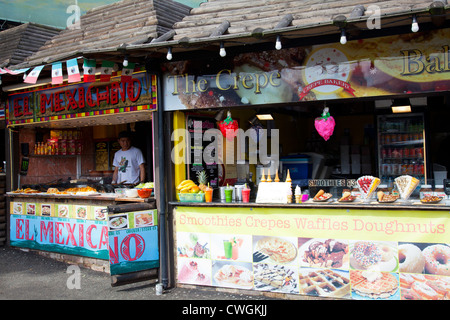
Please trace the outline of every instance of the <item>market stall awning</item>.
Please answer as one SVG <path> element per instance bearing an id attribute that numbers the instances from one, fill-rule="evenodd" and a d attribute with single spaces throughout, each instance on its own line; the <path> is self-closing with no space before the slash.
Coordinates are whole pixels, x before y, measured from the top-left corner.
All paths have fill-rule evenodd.
<path id="1" fill-rule="evenodd" d="M 130 44 L 123 48 L 113 46 L 84 50 L 83 55 L 95 56 L 106 54 L 112 56 L 123 55 L 124 50 L 136 56 L 159 58 L 165 58 L 169 48 L 174 59 L 187 59 L 201 52 L 218 54 L 221 43 L 227 51 L 237 47 L 240 52 L 256 45 L 266 49 L 274 49 L 278 35 L 283 47 L 303 45 L 305 41 L 318 43 L 322 39 L 339 41 L 342 28 L 346 30 L 348 39 L 361 37 L 364 32 L 371 36 L 385 35 L 387 30 L 400 27 L 410 33 L 414 16 L 422 29 L 425 24 L 441 27 L 446 24 L 450 7 L 445 0 L 433 1 L 416 0 L 408 1 L 378 1 L 374 0 L 348 1 L 290 1 L 284 0 L 262 1 L 216 0 L 202 3 L 198 8 L 193 8 L 189 14 L 173 25 L 173 31 L 165 41 L 152 41 L 148 43 Z"/>
<path id="2" fill-rule="evenodd" d="M 38 51 L 40 47 L 44 45 L 46 41 L 58 34 L 61 30 L 56 28 L 32 23 L 26 23 L 0 32 L 0 43 L 3 47 L 0 51 L 0 68 L 3 68 L 20 64 L 28 57 Z"/>

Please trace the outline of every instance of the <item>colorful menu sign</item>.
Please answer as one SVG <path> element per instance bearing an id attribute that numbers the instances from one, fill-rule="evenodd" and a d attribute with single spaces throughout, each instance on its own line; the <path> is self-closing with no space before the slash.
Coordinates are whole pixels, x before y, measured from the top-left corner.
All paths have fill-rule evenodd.
<path id="1" fill-rule="evenodd" d="M 10 240 L 11 246 L 46 251 L 83 256 L 101 259 L 108 259 L 108 230 L 106 218 L 106 207 L 38 202 L 11 202 L 10 231 Z"/>
<path id="2" fill-rule="evenodd" d="M 350 41 L 343 45 L 337 43 L 259 52 L 244 53 L 220 59 L 220 64 L 202 61 L 188 61 L 173 63 L 169 62 L 164 65 L 166 72 L 164 76 L 164 94 L 165 110 L 196 109 L 204 108 L 296 102 L 317 100 L 383 96 L 445 91 L 450 90 L 450 29 L 441 29 L 432 31 Z"/>
<path id="3" fill-rule="evenodd" d="M 280 293 L 364 300 L 434 300 L 450 298 L 450 267 L 448 258 L 450 254 L 450 218 L 447 211 L 394 211 L 347 209 L 303 209 L 257 208 L 206 208 L 178 207 L 175 213 L 176 223 L 177 283 L 275 292 Z"/>
<path id="4" fill-rule="evenodd" d="M 24 90 L 8 95 L 7 106 L 8 113 L 7 117 L 8 125 L 64 119 L 144 110 L 156 110 L 156 76 L 144 72 L 134 73 L 130 81 L 120 81 L 121 77 L 113 77 L 111 82 L 104 82 L 99 81 L 66 85 L 39 88 L 31 90 Z"/>
<path id="5" fill-rule="evenodd" d="M 110 215 L 108 216 L 109 224 L 109 251 L 110 271 L 111 275 L 115 275 L 157 268 L 159 267 L 158 233 L 157 210 L 143 210 L 145 211 L 128 212 Z"/>

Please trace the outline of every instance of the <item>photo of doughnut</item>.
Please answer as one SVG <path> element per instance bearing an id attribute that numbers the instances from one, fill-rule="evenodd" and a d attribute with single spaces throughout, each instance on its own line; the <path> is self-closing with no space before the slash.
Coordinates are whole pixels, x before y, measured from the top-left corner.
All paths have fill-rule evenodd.
<path id="1" fill-rule="evenodd" d="M 357 240 L 359 241 L 350 241 L 350 265 L 352 269 L 361 270 L 370 270 L 390 272 L 394 272 L 398 271 L 398 263 L 397 242 L 385 242 L 363 241 Z"/>
<path id="2" fill-rule="evenodd" d="M 420 273 L 446 276 L 450 276 L 450 246 L 446 244 L 420 243 L 401 243 L 400 241 L 398 248 L 399 272 L 412 273 Z"/>

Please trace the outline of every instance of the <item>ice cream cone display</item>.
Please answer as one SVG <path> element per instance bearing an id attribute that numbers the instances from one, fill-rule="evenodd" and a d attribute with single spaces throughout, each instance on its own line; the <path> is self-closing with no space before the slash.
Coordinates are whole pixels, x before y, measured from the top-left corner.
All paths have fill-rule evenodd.
<path id="1" fill-rule="evenodd" d="M 302 201 L 302 196 L 300 187 L 297 185 L 295 189 L 295 203 L 301 203 Z"/>
<path id="2" fill-rule="evenodd" d="M 279 182 L 280 180 L 278 174 L 278 168 L 276 171 L 275 179 L 274 177 L 274 182 Z"/>
<path id="3" fill-rule="evenodd" d="M 361 192 L 361 197 L 364 199 L 369 199 L 372 194 L 376 189 L 380 183 L 381 182 L 379 178 L 371 176 L 361 176 L 357 181 L 357 185 Z"/>
<path id="4" fill-rule="evenodd" d="M 262 174 L 260 182 L 266 182 L 265 173 L 264 172 L 264 168 L 262 171 Z"/>
<path id="5" fill-rule="evenodd" d="M 417 179 L 411 176 L 407 175 L 403 175 L 394 179 L 396 185 L 400 195 L 401 199 L 406 200 L 407 200 L 418 185 L 420 181 Z"/>
<path id="6" fill-rule="evenodd" d="M 291 180 L 289 169 L 287 170 L 287 174 L 285 182 L 292 182 L 292 178 Z"/>
<path id="7" fill-rule="evenodd" d="M 270 168 L 268 169 L 268 173 L 267 177 L 266 182 L 272 182 L 270 170 Z"/>

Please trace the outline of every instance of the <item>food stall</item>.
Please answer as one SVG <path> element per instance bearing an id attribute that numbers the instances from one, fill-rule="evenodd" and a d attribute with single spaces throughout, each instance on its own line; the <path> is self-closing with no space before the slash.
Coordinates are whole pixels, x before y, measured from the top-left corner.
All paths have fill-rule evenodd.
<path id="1" fill-rule="evenodd" d="M 8 91 L 7 108 L 7 125 L 10 135 L 10 162 L 13 166 L 11 179 L 13 188 L 7 194 L 10 204 L 10 246 L 74 256 L 93 258 L 107 261 L 105 269 L 115 275 L 159 267 L 156 207 L 153 179 L 154 170 L 153 151 L 154 147 L 152 114 L 157 109 L 156 76 L 136 68 L 133 73 L 124 77 L 116 72 L 106 81 L 97 76 L 89 80 L 55 85 L 14 86 Z M 140 137 L 133 144 L 142 150 L 146 163 L 146 182 L 130 184 L 125 181 L 112 182 L 114 153 L 117 149 L 117 134 L 125 129 Z M 151 262 L 132 267 L 128 264 L 150 254 Z M 134 239 L 147 240 L 146 252 L 136 252 L 134 247 L 138 248 L 142 244 Z M 129 237 L 123 240 L 122 230 L 128 233 Z M 123 259 L 128 266 L 123 268 Z M 121 249 L 127 245 L 128 251 Z"/>
<path id="2" fill-rule="evenodd" d="M 450 29 L 445 29 L 348 41 L 345 45 L 333 43 L 227 55 L 218 62 L 196 59 L 165 63 L 164 68 L 164 111 L 172 111 L 172 187 L 170 204 L 172 211 L 176 282 L 178 286 L 212 287 L 245 290 L 271 296 L 287 298 L 297 295 L 348 299 L 391 300 L 450 299 L 450 217 L 450 192 L 445 175 L 435 170 L 437 164 L 443 165 L 440 156 L 447 130 L 449 88 L 449 47 Z M 404 120 L 392 116 L 395 98 L 406 98 L 412 112 L 403 114 Z"/>

